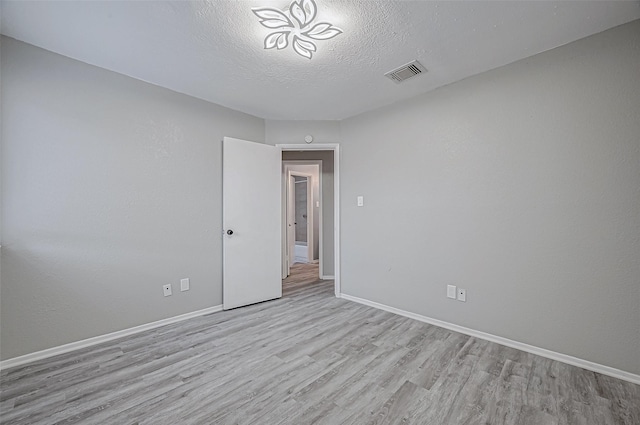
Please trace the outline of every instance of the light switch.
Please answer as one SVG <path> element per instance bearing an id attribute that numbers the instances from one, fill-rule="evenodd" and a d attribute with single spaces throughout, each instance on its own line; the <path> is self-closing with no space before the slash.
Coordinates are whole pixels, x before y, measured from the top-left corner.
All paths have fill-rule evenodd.
<path id="1" fill-rule="evenodd" d="M 358 196 L 357 199 L 357 206 L 359 207 L 363 207 L 364 203 L 364 200 L 363 196 Z"/>
<path id="2" fill-rule="evenodd" d="M 188 278 L 180 279 L 181 291 L 188 291 L 190 288 L 190 279 Z"/>
<path id="3" fill-rule="evenodd" d="M 457 293 L 457 289 L 455 285 L 447 285 L 447 297 L 452 299 L 456 299 Z"/>

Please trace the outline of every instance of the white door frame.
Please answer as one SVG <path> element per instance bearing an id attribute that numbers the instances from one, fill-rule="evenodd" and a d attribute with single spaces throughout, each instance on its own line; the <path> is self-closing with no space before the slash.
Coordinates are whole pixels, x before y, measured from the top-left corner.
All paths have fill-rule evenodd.
<path id="1" fill-rule="evenodd" d="M 284 175 L 285 183 L 284 193 L 286 194 L 286 199 L 283 205 L 285 213 L 284 214 L 283 232 L 284 234 L 282 251 L 285 259 L 286 272 L 283 270 L 283 278 L 289 277 L 291 267 L 295 259 L 294 254 L 295 256 L 295 238 L 294 234 L 295 230 L 291 231 L 292 221 L 292 217 L 295 216 L 295 193 L 291 189 L 292 184 L 291 181 L 295 179 L 288 170 Z"/>
<path id="2" fill-rule="evenodd" d="M 313 174 L 288 169 L 289 183 L 288 189 L 290 192 L 292 188 L 291 186 L 292 182 L 291 177 L 296 176 L 304 177 L 307 179 L 305 183 L 307 188 L 306 206 L 307 210 L 307 259 L 309 263 L 313 263 L 313 249 L 315 244 L 315 240 L 313 232 L 314 222 L 316 219 L 312 203 L 313 197 Z M 292 205 L 294 216 L 288 219 L 295 219 L 295 205 Z M 287 213 L 291 213 L 291 209 L 287 209 Z M 295 202 L 295 191 L 297 187 L 294 191 L 294 204 Z M 295 250 L 295 246 L 290 248 Z M 285 163 L 285 167 L 289 164 Z M 295 244 L 295 236 L 294 238 L 294 246 Z M 289 201 L 291 198 L 287 197 Z M 287 239 L 289 242 L 290 238 Z"/>
<path id="3" fill-rule="evenodd" d="M 276 144 L 275 147 L 280 147 L 282 151 L 333 151 L 334 169 L 334 288 L 335 296 L 341 298 L 340 251 L 340 184 L 339 163 L 340 157 L 339 144 L 335 143 L 327 143 L 325 144 Z M 322 173 L 322 169 L 319 171 Z"/>
<path id="4" fill-rule="evenodd" d="M 283 279 L 287 277 L 290 273 L 289 267 L 290 265 L 289 259 L 290 253 L 288 247 L 290 239 L 287 233 L 289 224 L 286 215 L 290 214 L 288 203 L 290 202 L 289 193 L 289 169 L 298 165 L 308 165 L 317 166 L 318 170 L 318 200 L 319 203 L 317 215 L 313 212 L 316 209 L 312 202 L 308 206 L 313 223 L 318 223 L 318 245 L 319 255 L 318 259 L 319 267 L 319 279 L 323 279 L 323 260 L 324 262 L 323 253 L 323 202 L 322 195 L 323 191 L 322 168 L 322 160 L 283 160 L 283 181 L 285 186 L 283 190 L 283 211 L 285 211 L 285 215 L 282 226 L 283 230 Z M 294 171 L 294 175 L 302 175 L 313 178 L 313 175 L 299 171 Z M 312 258 L 313 247 L 309 243 L 310 251 L 309 258 Z M 315 241 L 315 237 L 311 240 Z M 312 233 L 314 228 L 311 228 Z"/>

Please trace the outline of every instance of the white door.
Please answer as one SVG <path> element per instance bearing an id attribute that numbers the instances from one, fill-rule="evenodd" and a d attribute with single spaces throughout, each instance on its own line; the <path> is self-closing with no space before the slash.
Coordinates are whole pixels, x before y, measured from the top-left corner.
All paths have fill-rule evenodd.
<path id="1" fill-rule="evenodd" d="M 223 309 L 229 309 L 277 298 L 282 297 L 281 263 L 281 149 L 277 147 L 225 137 L 223 143 Z"/>

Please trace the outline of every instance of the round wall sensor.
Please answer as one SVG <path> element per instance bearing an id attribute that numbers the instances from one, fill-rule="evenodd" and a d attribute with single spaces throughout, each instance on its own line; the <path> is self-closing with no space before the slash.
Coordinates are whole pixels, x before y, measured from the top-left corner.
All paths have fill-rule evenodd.
<path id="1" fill-rule="evenodd" d="M 313 141 L 313 137 L 310 135 L 306 135 L 304 139 L 307 144 L 311 143 Z"/>

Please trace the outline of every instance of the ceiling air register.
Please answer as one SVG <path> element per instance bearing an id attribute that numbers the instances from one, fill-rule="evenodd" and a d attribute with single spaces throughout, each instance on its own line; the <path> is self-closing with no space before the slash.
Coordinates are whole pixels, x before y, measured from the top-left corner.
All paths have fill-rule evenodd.
<path id="1" fill-rule="evenodd" d="M 314 0 L 294 0 L 287 9 L 283 10 L 268 7 L 252 8 L 253 13 L 260 18 L 260 24 L 272 30 L 264 39 L 264 48 L 281 50 L 291 45 L 296 53 L 311 60 L 313 53 L 317 50 L 316 41 L 330 39 L 342 33 L 342 30 L 327 22 L 314 22 L 317 16 L 317 6 Z"/>
<path id="2" fill-rule="evenodd" d="M 393 70 L 386 73 L 384 75 L 395 82 L 399 83 L 408 79 L 415 76 L 427 71 L 425 67 L 421 63 L 416 60 L 413 61 Z"/>

